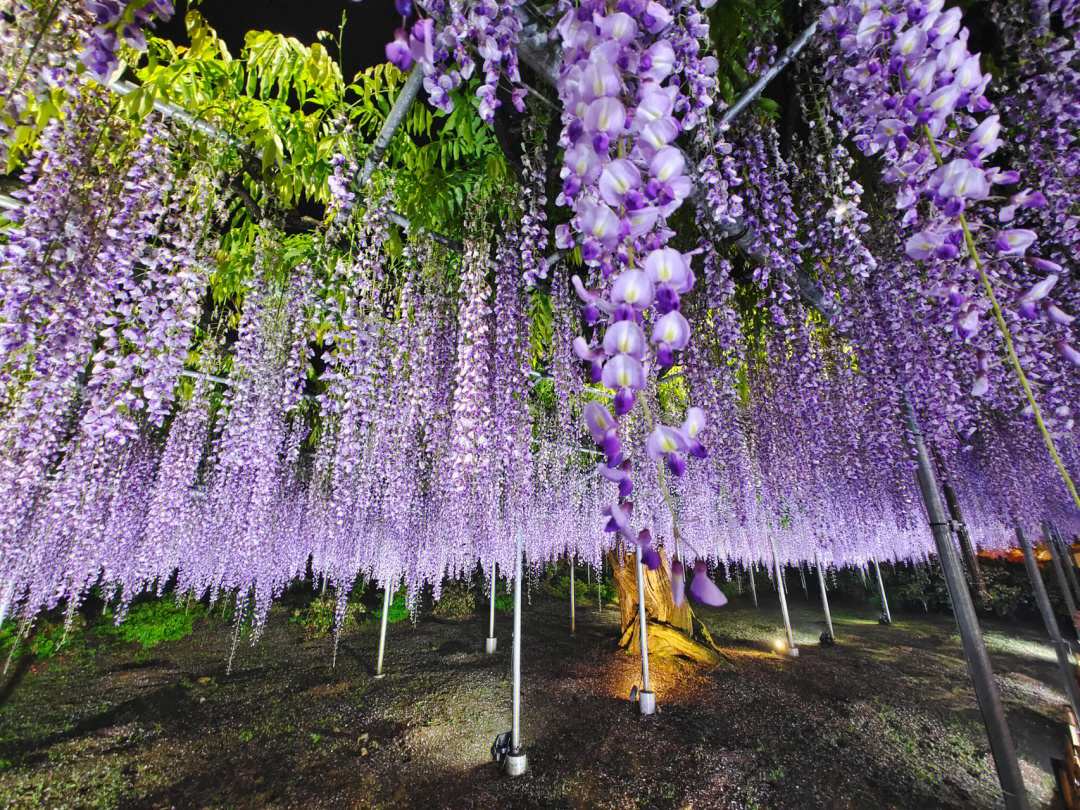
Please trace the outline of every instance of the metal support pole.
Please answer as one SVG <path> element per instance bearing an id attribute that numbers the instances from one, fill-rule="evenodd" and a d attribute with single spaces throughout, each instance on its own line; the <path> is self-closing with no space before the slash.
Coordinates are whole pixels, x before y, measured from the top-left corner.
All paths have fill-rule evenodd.
<path id="1" fill-rule="evenodd" d="M 1043 520 L 1042 525 L 1043 539 L 1049 551 L 1060 589 L 1064 598 L 1075 635 L 1080 639 L 1080 629 L 1077 625 L 1076 619 L 1077 607 L 1071 589 L 1067 580 L 1059 551 L 1050 532 L 1048 523 Z"/>
<path id="2" fill-rule="evenodd" d="M 948 519 L 940 497 L 927 450 L 910 401 L 905 398 L 905 414 L 917 461 L 917 478 L 936 546 L 977 699 L 987 732 L 1006 808 L 1010 810 L 1027 810 L 1029 805 L 1015 750 L 988 655 L 956 550 L 948 526 Z"/>
<path id="3" fill-rule="evenodd" d="M 383 666 L 386 636 L 389 609 L 392 590 L 391 584 L 387 583 L 384 587 L 384 597 L 383 608 L 380 625 L 380 633 L 376 671 L 375 678 L 380 679 L 384 677 L 382 670 Z"/>
<path id="4" fill-rule="evenodd" d="M 790 620 L 786 596 L 786 590 L 782 571 L 778 555 L 778 549 L 774 538 L 770 534 L 770 539 L 774 560 L 774 568 L 781 608 L 785 629 L 787 644 L 786 652 L 793 657 L 797 657 L 799 653 L 798 649 L 795 645 Z"/>
<path id="5" fill-rule="evenodd" d="M 495 635 L 496 599 L 497 573 L 497 564 L 494 560 L 492 564 L 490 588 L 489 634 L 485 641 L 485 654 L 494 654 L 497 650 L 497 639 Z"/>
<path id="6" fill-rule="evenodd" d="M 804 597 L 808 599 L 808 590 L 803 566 L 800 562 L 799 570 L 801 583 L 804 591 Z"/>
<path id="7" fill-rule="evenodd" d="M 758 608 L 758 599 L 756 591 L 755 572 L 756 566 L 752 564 L 748 567 L 750 587 L 753 603 L 755 608 Z"/>
<path id="8" fill-rule="evenodd" d="M 1080 718 L 1080 691 L 1069 656 L 1068 648 L 1061 635 L 1060 630 L 1048 597 L 1031 545 L 1026 539 L 1022 528 L 1018 525 L 1016 529 L 1017 541 L 1023 553 L 1025 566 L 1035 594 L 1037 604 L 1057 658 L 1065 692 L 1075 717 Z"/>
<path id="9" fill-rule="evenodd" d="M 571 634 L 576 634 L 576 620 L 575 611 L 576 607 L 575 590 L 575 559 L 571 554 L 570 565 L 570 630 Z"/>
<path id="10" fill-rule="evenodd" d="M 835 637 L 827 595 L 826 583 L 822 566 L 818 554 L 815 550 L 815 567 L 816 567 L 821 599 L 825 617 L 826 627 L 826 633 L 822 635 L 821 639 L 822 643 L 830 644 L 835 642 Z"/>
<path id="11" fill-rule="evenodd" d="M 954 523 L 954 530 L 960 547 L 962 559 L 968 571 L 972 584 L 980 600 L 987 601 L 989 596 L 985 582 L 968 529 L 964 521 L 959 499 L 954 488 L 946 482 L 942 487 L 943 492 L 948 509 Z"/>
<path id="12" fill-rule="evenodd" d="M 517 536 L 514 587 L 514 606 L 512 660 L 512 716 L 511 747 L 505 759 L 505 770 L 508 775 L 515 776 L 524 774 L 527 768 L 527 758 L 520 737 L 521 650 L 522 642 L 521 630 L 523 537 L 519 529 Z"/>
<path id="13" fill-rule="evenodd" d="M 1080 583 L 1077 579 L 1075 558 L 1064 542 L 1062 536 L 1052 524 L 1048 524 L 1050 529 L 1050 534 L 1054 539 L 1059 550 L 1063 558 L 1062 562 L 1064 571 L 1076 597 L 1080 599 Z"/>
<path id="14" fill-rule="evenodd" d="M 647 630 L 647 615 L 645 599 L 644 572 L 642 561 L 642 546 L 638 544 L 636 552 L 636 565 L 638 600 L 639 630 L 642 667 L 642 688 L 639 694 L 639 707 L 642 715 L 652 715 L 655 711 L 655 694 L 651 691 L 649 673 Z"/>
<path id="15" fill-rule="evenodd" d="M 882 614 L 879 621 L 888 625 L 892 624 L 891 614 L 889 608 L 878 561 L 876 557 L 872 559 L 875 567 L 876 579 L 882 607 Z"/>

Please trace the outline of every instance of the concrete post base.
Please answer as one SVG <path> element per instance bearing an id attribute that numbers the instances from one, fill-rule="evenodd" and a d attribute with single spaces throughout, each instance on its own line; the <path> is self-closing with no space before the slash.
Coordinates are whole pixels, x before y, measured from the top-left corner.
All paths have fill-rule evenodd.
<path id="1" fill-rule="evenodd" d="M 485 639 L 485 654 L 494 654 L 497 649 L 497 638 L 492 637 Z"/>

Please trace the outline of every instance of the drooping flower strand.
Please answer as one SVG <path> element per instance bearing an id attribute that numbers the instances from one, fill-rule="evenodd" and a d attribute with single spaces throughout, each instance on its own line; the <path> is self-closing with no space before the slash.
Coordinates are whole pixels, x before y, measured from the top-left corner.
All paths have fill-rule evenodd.
<path id="1" fill-rule="evenodd" d="M 992 108 L 985 92 L 990 76 L 981 72 L 978 55 L 970 54 L 959 8 L 942 11 L 940 2 L 927 5 L 911 0 L 866 10 L 857 4 L 833 6 L 826 11 L 823 24 L 837 38 L 842 57 L 834 56 L 827 62 L 832 76 L 846 84 L 847 96 L 834 91 L 834 103 L 840 108 L 860 147 L 868 154 L 882 152 L 889 166 L 884 179 L 899 184 L 898 207 L 904 211 L 903 222 L 922 227 L 904 244 L 908 257 L 930 265 L 963 266 L 955 260 L 965 253 L 979 282 L 972 297 L 964 294 L 965 278 L 959 277 L 956 291 L 945 288 L 947 302 L 957 310 L 954 320 L 957 336 L 968 341 L 978 333 L 982 314 L 992 311 L 1006 355 L 1050 452 L 1078 506 L 1080 502 L 1034 396 L 1024 368 L 1052 376 L 1039 351 L 1030 351 L 1026 341 L 1015 341 L 998 302 L 999 292 L 1015 293 L 1020 318 L 1057 282 L 1059 265 L 1037 256 L 1025 256 L 1037 237 L 1033 230 L 1017 228 L 991 230 L 982 226 L 987 212 L 977 204 L 990 196 L 990 186 L 1019 183 L 1019 172 L 987 165 L 990 158 L 1001 145 L 999 116 L 973 117 Z M 1054 345 L 1066 364 L 1080 356 L 1066 339 L 1043 338 Z M 973 392 L 986 393 L 985 355 L 977 355 L 979 378 Z M 1050 275 L 1026 289 L 1023 266 Z M 1045 205 L 1045 197 L 1029 193 L 1017 205 Z M 1048 320 L 1043 327 L 1048 334 L 1061 327 Z"/>
<path id="2" fill-rule="evenodd" d="M 687 257 L 664 244 L 674 235 L 665 222 L 691 192 L 683 154 L 673 143 L 679 132 L 699 121 L 705 81 L 695 86 L 695 103 L 687 103 L 672 72 L 688 66 L 686 40 L 708 32 L 703 18 L 692 4 L 674 8 L 655 2 L 639 2 L 611 12 L 595 3 L 560 6 L 557 32 L 563 47 L 564 63 L 558 80 L 564 127 L 560 144 L 566 149 L 559 202 L 574 208 L 573 222 L 556 230 L 559 247 L 579 244 L 584 263 L 601 271 L 601 288 L 590 291 L 575 277 L 577 292 L 585 303 L 585 322 L 604 327 L 603 339 L 594 345 L 581 336 L 574 344 L 579 358 L 590 364 L 593 381 L 615 391 L 615 416 L 628 415 L 645 385 L 652 340 L 658 368 L 674 366 L 676 353 L 689 345 L 690 325 L 679 311 L 681 297 L 691 290 L 695 281 Z M 618 423 L 600 405 L 590 402 L 585 415 L 591 434 L 608 458 L 600 473 L 619 484 L 619 500 L 607 508 L 608 529 L 638 539 L 628 527 L 633 510 L 633 483 L 619 438 Z M 683 475 L 687 453 L 705 455 L 700 440 L 686 432 L 701 429 L 700 410 L 694 410 L 682 429 L 655 424 L 648 438 L 648 456 L 655 462 L 664 462 L 675 476 Z M 645 336 L 646 311 L 654 318 L 651 338 Z M 685 18 L 690 27 L 672 23 L 677 14 Z"/>
<path id="3" fill-rule="evenodd" d="M 37 128 L 33 119 L 37 101 L 67 87 L 71 75 L 65 63 L 73 47 L 81 22 L 64 1 L 55 0 L 51 3 L 17 2 L 6 3 L 0 19 L 0 166 L 7 168 L 18 127 L 26 126 L 32 130 Z"/>
<path id="4" fill-rule="evenodd" d="M 548 278 L 546 251 L 549 242 L 545 208 L 547 202 L 546 189 L 547 185 L 545 135 L 535 118 L 530 118 L 525 130 L 522 159 L 524 171 L 523 195 L 525 207 L 518 232 L 520 237 L 522 271 L 526 287 L 534 287 L 538 281 Z"/>

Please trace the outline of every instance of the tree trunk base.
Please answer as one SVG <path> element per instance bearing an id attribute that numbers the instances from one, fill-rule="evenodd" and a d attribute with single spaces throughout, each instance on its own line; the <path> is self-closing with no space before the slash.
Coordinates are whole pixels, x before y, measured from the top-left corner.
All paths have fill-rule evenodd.
<path id="1" fill-rule="evenodd" d="M 700 621 L 696 622 L 698 626 L 693 636 L 676 627 L 650 619 L 647 623 L 648 647 L 650 657 L 680 657 L 699 664 L 715 667 L 722 667 L 728 670 L 734 669 L 733 664 L 716 646 L 707 630 Z M 640 624 L 635 615 L 634 621 L 627 626 L 618 645 L 632 656 L 640 656 Z"/>

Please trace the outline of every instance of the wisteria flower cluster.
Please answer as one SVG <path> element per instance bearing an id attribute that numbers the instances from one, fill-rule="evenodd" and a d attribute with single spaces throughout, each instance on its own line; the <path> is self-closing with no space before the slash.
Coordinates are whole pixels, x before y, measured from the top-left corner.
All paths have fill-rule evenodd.
<path id="1" fill-rule="evenodd" d="M 707 25 L 695 7 L 628 0 L 612 11 L 596 1 L 563 7 L 556 28 L 565 60 L 558 80 L 564 127 L 560 143 L 565 149 L 562 190 L 557 201 L 574 209 L 573 221 L 556 229 L 560 248 L 577 242 L 584 263 L 598 271 L 599 289 L 590 290 L 575 276 L 574 285 L 585 306 L 584 319 L 603 336 L 595 344 L 580 336 L 573 342 L 576 355 L 590 365 L 592 380 L 614 391 L 615 418 L 598 403 L 590 403 L 584 414 L 590 433 L 607 457 L 600 474 L 619 484 L 619 500 L 606 508 L 607 528 L 649 548 L 647 529 L 635 534 L 628 529 L 634 506 L 630 464 L 622 452 L 617 419 L 629 414 L 646 385 L 650 367 L 670 368 L 690 341 L 690 324 L 680 311 L 682 299 L 695 285 L 689 257 L 666 245 L 674 234 L 665 223 L 692 191 L 684 154 L 674 142 L 683 129 L 696 123 L 701 110 L 707 108 L 709 81 L 700 79 L 692 85 L 692 98 L 681 95 L 676 69 L 685 67 Z M 675 477 L 684 475 L 688 454 L 703 458 L 707 454 L 698 436 L 704 425 L 704 412 L 692 408 L 682 427 L 653 426 L 647 442 L 648 457 L 655 462 L 664 462 Z M 674 25 L 676 14 L 689 20 L 689 25 Z"/>
<path id="2" fill-rule="evenodd" d="M 503 103 L 495 96 L 499 78 L 504 72 L 512 84 L 512 102 L 519 113 L 524 111 L 525 88 L 521 86 L 516 47 L 522 24 L 517 8 L 523 0 L 481 0 L 467 3 L 460 0 L 418 0 L 417 6 L 428 15 L 415 20 L 407 32 L 404 26 L 396 32 L 395 39 L 386 46 L 387 59 L 404 72 L 415 62 L 421 63 L 425 73 L 424 85 L 431 105 L 448 112 L 454 108 L 451 93 L 472 77 L 478 66 L 474 57 L 479 55 L 483 80 L 475 93 L 480 100 L 478 111 L 482 120 L 493 124 L 495 111 Z M 396 7 L 405 22 L 413 14 L 412 0 L 395 0 Z"/>
<path id="3" fill-rule="evenodd" d="M 94 26 L 84 34 L 82 51 L 79 56 L 80 61 L 97 80 L 105 82 L 114 78 L 121 65 L 119 52 L 123 43 L 139 51 L 147 49 L 144 30 L 155 18 L 168 21 L 175 12 L 171 0 L 83 0 L 83 5 Z"/>
<path id="4" fill-rule="evenodd" d="M 991 76 L 982 71 L 979 55 L 968 51 L 968 30 L 962 26 L 960 8 L 943 9 L 943 2 L 875 2 L 829 6 L 822 24 L 838 40 L 843 59 L 832 61 L 833 70 L 841 73 L 846 95 L 833 93 L 858 146 L 868 154 L 881 154 L 888 165 L 884 178 L 898 187 L 896 204 L 903 224 L 919 228 L 904 244 L 908 258 L 936 265 L 971 256 L 972 248 L 990 259 L 996 276 L 1007 283 L 1023 282 L 1025 265 L 1046 278 L 1026 291 L 1018 290 L 1017 311 L 1021 318 L 1044 317 L 1047 331 L 1066 325 L 1070 317 L 1058 308 L 1034 306 L 1047 295 L 1061 266 L 1032 252 L 1037 234 L 1031 229 L 1009 227 L 1017 211 L 1046 205 L 1045 195 L 1030 188 L 1019 188 L 995 217 L 978 204 L 989 199 L 995 186 L 1020 186 L 1019 172 L 999 167 L 991 162 L 1002 144 L 1002 123 L 998 114 L 979 117 L 993 106 L 985 94 Z M 936 269 L 942 283 L 932 291 L 951 310 L 953 331 L 960 340 L 971 341 L 977 337 L 989 305 L 969 275 L 953 280 L 946 269 Z M 989 389 L 985 355 L 979 356 L 973 392 L 982 395 Z M 1064 360 L 1080 363 L 1080 354 L 1062 337 L 1055 344 Z M 978 241 L 967 245 L 965 229 Z"/>

